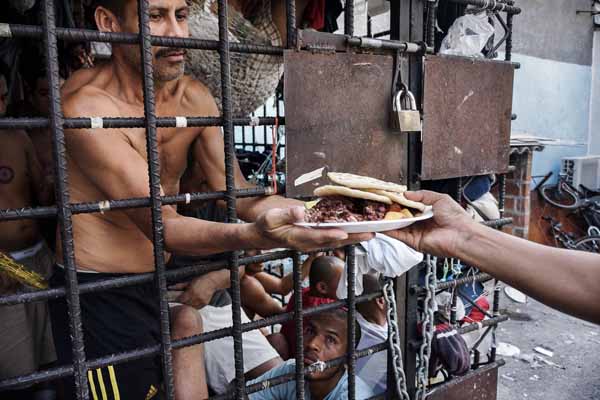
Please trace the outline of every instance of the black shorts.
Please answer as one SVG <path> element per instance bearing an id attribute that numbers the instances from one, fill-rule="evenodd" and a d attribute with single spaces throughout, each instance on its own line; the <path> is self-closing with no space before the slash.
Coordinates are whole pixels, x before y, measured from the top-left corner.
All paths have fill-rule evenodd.
<path id="1" fill-rule="evenodd" d="M 160 343 L 160 315 L 158 291 L 154 282 L 145 284 L 111 289 L 80 295 L 81 312 L 86 359 L 89 360 Z M 162 375 L 160 357 L 156 356 L 87 371 L 90 399 L 156 400 L 161 398 Z M 49 306 L 58 361 L 59 365 L 72 364 L 72 351 L 66 300 L 62 298 L 49 301 Z M 78 273 L 78 282 L 82 284 L 108 278 L 127 276 L 123 274 L 86 273 Z M 57 266 L 50 282 L 52 287 L 65 286 L 65 270 Z M 74 381 L 72 377 L 65 379 L 65 399 L 76 399 Z"/>

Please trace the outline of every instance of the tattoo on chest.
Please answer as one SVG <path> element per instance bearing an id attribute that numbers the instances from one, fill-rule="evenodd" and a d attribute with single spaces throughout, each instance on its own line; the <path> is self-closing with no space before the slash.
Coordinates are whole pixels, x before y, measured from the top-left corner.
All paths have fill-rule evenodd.
<path id="1" fill-rule="evenodd" d="M 14 178 L 15 174 L 12 168 L 8 166 L 0 166 L 0 184 L 7 184 L 11 182 Z"/>

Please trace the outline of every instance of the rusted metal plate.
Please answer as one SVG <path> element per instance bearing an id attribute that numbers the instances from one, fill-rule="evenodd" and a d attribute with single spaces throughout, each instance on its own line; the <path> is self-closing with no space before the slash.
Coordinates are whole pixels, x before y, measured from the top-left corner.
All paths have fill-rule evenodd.
<path id="1" fill-rule="evenodd" d="M 443 56 L 426 56 L 424 83 L 422 168 L 421 179 L 428 180 L 506 172 L 508 168 L 510 147 L 510 137 L 514 68 L 510 63 Z"/>
<path id="2" fill-rule="evenodd" d="M 467 375 L 460 377 L 456 377 L 444 384 L 437 387 L 432 390 L 427 398 L 429 400 L 496 400 L 497 396 L 498 368 L 505 363 L 501 361 L 470 371 Z"/>
<path id="3" fill-rule="evenodd" d="M 355 173 L 404 184 L 407 161 L 405 135 L 394 133 L 389 129 L 389 114 L 391 106 L 391 86 L 394 60 L 390 56 L 344 53 L 318 54 L 302 51 L 286 51 L 284 55 L 285 66 L 286 144 L 287 186 L 287 196 L 310 196 L 316 186 L 326 183 L 323 179 L 294 188 L 293 181 L 304 173 L 326 166 L 331 170 Z"/>

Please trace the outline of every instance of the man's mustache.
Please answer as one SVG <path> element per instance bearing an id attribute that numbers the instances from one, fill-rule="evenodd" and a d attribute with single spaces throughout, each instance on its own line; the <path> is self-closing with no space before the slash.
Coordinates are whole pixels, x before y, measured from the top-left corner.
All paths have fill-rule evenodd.
<path id="1" fill-rule="evenodd" d="M 187 54 L 187 50 L 186 49 L 176 48 L 165 48 L 157 51 L 155 55 L 155 58 L 167 57 L 176 54 L 182 54 L 186 55 Z"/>

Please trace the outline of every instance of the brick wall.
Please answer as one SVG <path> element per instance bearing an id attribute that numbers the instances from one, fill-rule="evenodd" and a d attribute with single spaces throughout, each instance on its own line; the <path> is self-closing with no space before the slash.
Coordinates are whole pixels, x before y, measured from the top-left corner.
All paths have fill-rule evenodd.
<path id="1" fill-rule="evenodd" d="M 526 150 L 521 153 L 517 151 L 513 152 L 510 157 L 510 165 L 515 167 L 514 171 L 508 174 L 506 180 L 505 217 L 513 217 L 513 224 L 506 227 L 505 232 L 524 238 L 528 238 L 529 230 L 531 201 L 530 192 L 531 188 L 532 152 Z"/>

